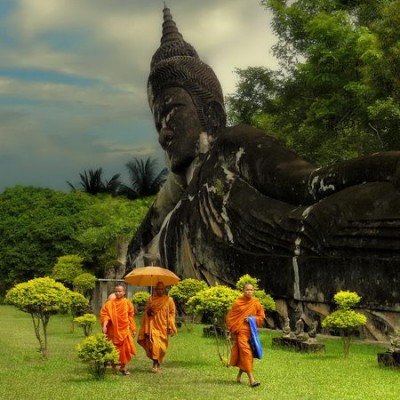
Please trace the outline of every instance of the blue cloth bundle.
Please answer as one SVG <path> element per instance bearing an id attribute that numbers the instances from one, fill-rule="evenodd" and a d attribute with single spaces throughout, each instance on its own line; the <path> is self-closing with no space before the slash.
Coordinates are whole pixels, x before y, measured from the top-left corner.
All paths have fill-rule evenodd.
<path id="1" fill-rule="evenodd" d="M 254 358 L 261 359 L 263 355 L 263 351 L 261 343 L 259 337 L 257 327 L 256 318 L 253 316 L 249 316 L 247 319 L 250 327 L 251 335 L 249 342 L 253 352 L 253 356 Z"/>

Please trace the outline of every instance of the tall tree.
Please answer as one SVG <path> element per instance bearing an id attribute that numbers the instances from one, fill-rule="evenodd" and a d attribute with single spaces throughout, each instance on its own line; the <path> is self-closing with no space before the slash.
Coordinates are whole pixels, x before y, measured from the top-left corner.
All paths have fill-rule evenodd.
<path id="1" fill-rule="evenodd" d="M 81 182 L 80 180 L 81 191 L 91 194 L 108 193 L 113 195 L 117 195 L 121 183 L 119 177 L 120 179 L 120 174 L 116 174 L 112 176 L 110 180 L 103 180 L 103 172 L 102 167 L 94 170 L 90 169 L 88 171 L 84 170 L 84 173 L 80 174 Z M 74 191 L 78 190 L 74 185 L 67 181 L 67 183 Z"/>
<path id="2" fill-rule="evenodd" d="M 268 70 L 263 73 L 272 80 L 261 81 L 257 70 L 240 70 L 238 90 L 234 96 L 228 97 L 230 115 L 264 128 L 272 135 L 282 139 L 299 153 L 313 162 L 325 164 L 381 150 L 399 149 L 400 145 L 400 118 L 399 51 L 400 34 L 397 28 L 400 17 L 400 0 L 354 0 L 350 1 L 340 0 L 262 0 L 261 4 L 273 14 L 272 27 L 279 40 L 272 50 L 280 63 L 280 73 Z M 260 103 L 258 94 L 267 91 L 269 95 L 267 104 L 273 107 Z M 253 89 L 256 95 L 252 97 L 250 88 L 242 85 L 249 80 L 256 84 Z M 251 110 L 246 115 L 241 110 Z"/>
<path id="3" fill-rule="evenodd" d="M 125 273 L 125 269 L 127 250 L 129 242 L 133 236 L 147 212 L 154 199 L 151 197 L 143 198 L 131 201 L 123 197 L 116 197 L 104 196 L 103 198 L 81 212 L 81 216 L 88 222 L 86 228 L 76 235 L 77 240 L 81 243 L 81 252 L 85 253 L 85 258 L 94 268 L 97 276 L 103 276 L 109 278 L 121 278 Z"/>
<path id="4" fill-rule="evenodd" d="M 126 164 L 128 170 L 130 183 L 127 185 L 121 185 L 120 192 L 125 195 L 130 199 L 135 199 L 141 197 L 153 196 L 158 193 L 162 185 L 165 182 L 168 172 L 166 168 L 157 173 L 157 160 L 148 158 L 144 161 L 144 160 L 133 159 Z"/>

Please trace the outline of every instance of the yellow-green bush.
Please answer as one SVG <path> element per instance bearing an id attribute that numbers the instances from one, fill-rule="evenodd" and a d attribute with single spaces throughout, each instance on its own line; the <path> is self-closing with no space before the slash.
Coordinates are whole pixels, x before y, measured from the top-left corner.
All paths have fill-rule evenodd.
<path id="1" fill-rule="evenodd" d="M 241 294 L 240 292 L 223 285 L 217 285 L 201 291 L 200 291 L 187 302 L 188 309 L 197 314 L 200 314 L 213 320 L 216 319 L 222 322 L 228 310 L 232 307 L 233 303 Z"/>
<path id="2" fill-rule="evenodd" d="M 355 292 L 345 291 L 338 291 L 334 296 L 334 302 L 341 308 L 350 308 L 355 306 L 361 301 L 361 297 Z"/>
<path id="3" fill-rule="evenodd" d="M 96 322 L 97 318 L 94 314 L 87 313 L 82 316 L 74 318 L 74 322 L 77 323 L 83 330 L 83 332 L 85 336 L 90 336 L 92 332 L 93 328 L 93 326 Z"/>
<path id="4" fill-rule="evenodd" d="M 86 297 L 91 297 L 92 292 L 95 287 L 96 277 L 92 274 L 86 272 L 76 276 L 73 280 L 73 286 L 76 291 L 82 294 Z"/>
<path id="5" fill-rule="evenodd" d="M 11 304 L 23 311 L 31 314 L 36 337 L 39 343 L 39 350 L 44 358 L 48 357 L 47 338 L 47 328 L 50 317 L 55 314 L 69 312 L 71 301 L 71 291 L 62 284 L 49 277 L 43 277 L 30 280 L 26 282 L 18 284 L 7 292 L 6 297 L 7 303 Z"/>
<path id="6" fill-rule="evenodd" d="M 183 307 L 187 303 L 190 298 L 194 296 L 201 291 L 207 289 L 208 286 L 206 282 L 192 278 L 188 278 L 181 281 L 170 289 L 169 294 L 174 300 L 177 305 Z"/>
<path id="7" fill-rule="evenodd" d="M 331 329 L 341 334 L 343 341 L 344 357 L 348 358 L 351 341 L 355 331 L 359 329 L 362 326 L 366 324 L 367 320 L 366 316 L 357 312 L 350 308 L 358 304 L 361 298 L 356 292 L 345 291 L 341 291 L 335 294 L 334 299 L 335 303 L 338 304 L 338 309 L 326 317 L 322 322 L 322 327 Z"/>
<path id="8" fill-rule="evenodd" d="M 252 277 L 248 274 L 244 274 L 246 275 L 241 276 L 237 282 L 236 283 L 236 289 L 242 291 L 243 289 L 246 284 L 250 284 L 253 285 L 254 290 L 257 291 L 259 288 L 258 284 L 259 280 L 260 279 Z"/>
<path id="9" fill-rule="evenodd" d="M 263 290 L 258 290 L 254 292 L 254 297 L 256 297 L 260 302 L 265 311 L 269 311 L 269 312 L 277 310 L 276 309 L 276 305 L 274 299 L 268 294 Z"/>
<path id="10" fill-rule="evenodd" d="M 134 305 L 139 306 L 144 306 L 147 302 L 149 300 L 150 296 L 149 292 L 142 291 L 138 291 L 140 292 L 136 292 L 131 298 L 131 301 Z"/>
<path id="11" fill-rule="evenodd" d="M 101 333 L 93 336 L 88 336 L 81 344 L 77 346 L 78 357 L 89 365 L 89 370 L 97 380 L 104 379 L 107 364 L 109 363 L 113 364 L 118 363 L 119 358 L 119 354 L 112 342 L 108 340 L 104 334 Z"/>

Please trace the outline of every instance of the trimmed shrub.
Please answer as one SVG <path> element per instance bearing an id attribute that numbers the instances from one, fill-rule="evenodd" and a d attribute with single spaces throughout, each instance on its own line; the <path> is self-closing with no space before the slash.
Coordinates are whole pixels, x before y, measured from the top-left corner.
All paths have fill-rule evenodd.
<path id="1" fill-rule="evenodd" d="M 104 379 L 107 365 L 108 363 L 115 364 L 119 362 L 119 354 L 112 342 L 107 339 L 106 335 L 99 333 L 99 334 L 87 337 L 81 344 L 77 346 L 78 357 L 83 361 L 87 363 L 90 371 L 96 380 L 100 380 Z"/>
<path id="2" fill-rule="evenodd" d="M 331 329 L 340 333 L 343 341 L 344 358 L 348 359 L 351 342 L 355 332 L 362 326 L 366 324 L 367 320 L 366 316 L 351 309 L 350 307 L 353 307 L 358 304 L 361 298 L 357 293 L 348 291 L 341 291 L 335 294 L 334 299 L 335 303 L 338 305 L 338 309 L 326 317 L 322 322 L 322 327 Z"/>
<path id="3" fill-rule="evenodd" d="M 263 290 L 258 290 L 254 292 L 254 297 L 256 297 L 260 302 L 265 311 L 269 311 L 269 312 L 277 310 L 276 309 L 276 305 L 274 299 L 268 294 Z"/>
<path id="4" fill-rule="evenodd" d="M 79 275 L 83 273 L 83 258 L 77 255 L 68 255 L 64 256 L 58 257 L 57 262 L 53 268 L 52 274 L 52 278 L 63 283 L 68 285 L 72 285 L 74 279 Z"/>
<path id="5" fill-rule="evenodd" d="M 135 306 L 138 313 L 139 314 L 141 314 L 143 311 L 144 307 L 149 299 L 150 297 L 150 292 L 140 291 L 138 292 L 137 292 L 131 297 L 131 301 Z"/>
<path id="6" fill-rule="evenodd" d="M 232 306 L 234 301 L 242 294 L 238 291 L 223 285 L 217 285 L 215 286 L 198 292 L 195 296 L 191 297 L 187 303 L 188 311 L 204 316 L 214 321 L 223 326 L 225 323 L 225 315 Z"/>
<path id="7" fill-rule="evenodd" d="M 47 328 L 50 317 L 55 314 L 69 312 L 71 301 L 71 291 L 62 284 L 48 277 L 38 278 L 22 283 L 18 284 L 7 292 L 6 299 L 7 303 L 11 304 L 23 311 L 31 314 L 34 326 L 35 335 L 39 343 L 39 350 L 44 358 L 48 358 L 48 351 Z"/>
<path id="8" fill-rule="evenodd" d="M 73 321 L 79 325 L 83 330 L 83 332 L 85 336 L 89 336 L 91 335 L 93 330 L 93 326 L 96 322 L 97 318 L 94 314 L 88 314 L 90 313 L 86 314 L 82 315 L 84 316 L 76 317 Z"/>
<path id="9" fill-rule="evenodd" d="M 195 320 L 196 313 L 191 309 L 190 312 L 186 305 L 190 298 L 191 298 L 201 291 L 207 289 L 208 287 L 207 283 L 203 281 L 191 278 L 189 278 L 181 281 L 176 285 L 171 288 L 168 294 L 173 298 L 177 306 L 178 311 L 183 317 L 183 321 L 188 331 L 192 331 Z"/>
<path id="10" fill-rule="evenodd" d="M 88 273 L 82 273 L 74 278 L 73 280 L 73 284 L 74 290 L 80 293 L 86 297 L 86 298 L 91 299 L 93 290 L 94 290 L 96 281 L 96 277 L 92 274 Z"/>
<path id="11" fill-rule="evenodd" d="M 246 274 L 242 276 L 241 276 L 237 282 L 236 283 L 236 289 L 240 291 L 243 291 L 243 289 L 246 284 L 250 284 L 253 285 L 254 290 L 257 291 L 259 288 L 258 284 L 259 280 L 258 278 L 254 278 L 249 275 L 250 274 Z"/>

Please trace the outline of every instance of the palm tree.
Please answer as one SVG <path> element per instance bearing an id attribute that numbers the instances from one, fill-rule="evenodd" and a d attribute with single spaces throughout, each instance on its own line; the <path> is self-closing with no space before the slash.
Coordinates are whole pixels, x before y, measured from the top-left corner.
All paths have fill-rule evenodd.
<path id="1" fill-rule="evenodd" d="M 168 172 L 167 168 L 162 169 L 158 174 L 156 173 L 157 167 L 157 160 L 149 158 L 145 160 L 134 159 L 125 164 L 128 170 L 130 181 L 130 185 L 128 186 L 122 184 L 120 188 L 121 194 L 126 195 L 129 199 L 133 199 L 150 196 L 157 194 L 166 179 Z"/>
<path id="2" fill-rule="evenodd" d="M 84 172 L 80 175 L 81 181 L 80 183 L 81 187 L 81 191 L 94 195 L 100 193 L 108 193 L 114 195 L 118 194 L 121 183 L 119 179 L 121 174 L 116 174 L 112 176 L 110 180 L 103 181 L 102 174 L 103 173 L 102 168 L 99 168 L 95 170 L 89 169 L 88 171 L 84 170 Z M 74 185 L 67 181 L 67 183 L 73 191 L 79 190 Z"/>

